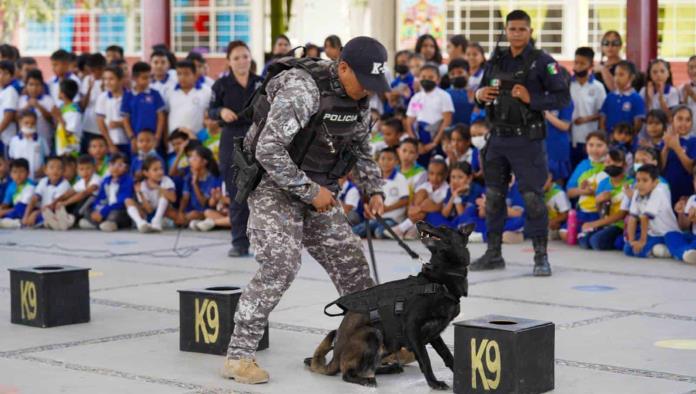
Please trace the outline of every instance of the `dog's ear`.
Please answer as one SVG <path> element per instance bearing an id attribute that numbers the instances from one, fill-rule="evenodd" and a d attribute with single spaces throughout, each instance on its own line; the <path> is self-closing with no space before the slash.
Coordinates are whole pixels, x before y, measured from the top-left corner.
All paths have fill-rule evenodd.
<path id="1" fill-rule="evenodd" d="M 468 237 L 473 231 L 475 227 L 475 224 L 473 223 L 468 223 L 468 224 L 461 226 L 458 229 L 461 234 L 468 238 Z"/>

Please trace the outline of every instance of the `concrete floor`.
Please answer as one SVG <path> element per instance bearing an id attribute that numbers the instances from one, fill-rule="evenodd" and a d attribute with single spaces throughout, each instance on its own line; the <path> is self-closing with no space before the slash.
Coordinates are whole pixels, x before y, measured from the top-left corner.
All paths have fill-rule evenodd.
<path id="1" fill-rule="evenodd" d="M 301 360 L 311 354 L 326 332 L 338 326 L 340 320 L 323 316 L 322 307 L 337 296 L 334 288 L 318 264 L 305 254 L 300 275 L 270 317 L 270 348 L 258 354 L 259 363 L 271 373 L 271 383 L 247 387 L 218 377 L 223 357 L 179 351 L 179 298 L 176 290 L 224 285 L 245 285 L 257 266 L 252 258 L 237 260 L 227 258 L 228 236 L 225 232 L 200 233 L 171 231 L 156 235 L 121 232 L 114 234 L 80 231 L 62 232 L 0 230 L 0 297 L 6 301 L 0 302 L 0 394 L 37 393 L 222 393 L 234 392 L 275 393 L 431 392 L 417 366 L 407 366 L 404 374 L 378 377 L 379 389 L 368 389 L 341 382 L 339 377 L 320 376 L 306 371 Z M 552 242 L 551 257 L 554 270 L 553 278 L 535 278 L 530 275 L 532 251 L 529 243 L 504 247 L 508 268 L 502 271 L 469 274 L 470 296 L 462 301 L 462 312 L 457 321 L 493 314 L 552 321 L 556 324 L 555 393 L 696 393 L 696 268 L 671 260 L 632 260 L 618 253 L 589 252 Z M 92 318 L 91 323 L 45 329 L 10 324 L 9 268 L 60 263 L 92 268 L 90 276 Z M 399 279 L 417 271 L 419 267 L 392 241 L 377 241 L 375 246 L 381 280 Z M 435 353 L 431 352 L 436 375 L 452 385 L 452 374 Z M 658 340 L 688 340 L 673 348 L 657 346 Z M 485 246 L 475 243 L 469 247 L 473 257 L 481 254 Z M 452 327 L 445 330 L 444 339 L 451 347 L 454 342 Z M 417 252 L 428 255 L 418 241 L 410 243 Z"/>

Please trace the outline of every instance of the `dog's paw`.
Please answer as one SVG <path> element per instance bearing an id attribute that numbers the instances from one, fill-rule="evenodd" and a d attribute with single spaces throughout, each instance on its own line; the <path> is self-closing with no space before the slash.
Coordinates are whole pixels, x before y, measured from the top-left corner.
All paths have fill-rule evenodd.
<path id="1" fill-rule="evenodd" d="M 311 367 L 312 357 L 309 357 L 304 359 L 304 365 L 309 367 L 310 365 Z"/>
<path id="2" fill-rule="evenodd" d="M 440 381 L 434 380 L 436 381 L 428 382 L 428 383 L 431 388 L 437 390 L 449 390 L 450 388 L 444 381 Z"/>
<path id="3" fill-rule="evenodd" d="M 364 381 L 363 386 L 376 388 L 377 387 L 377 383 L 375 378 L 367 378 L 365 382 Z"/>

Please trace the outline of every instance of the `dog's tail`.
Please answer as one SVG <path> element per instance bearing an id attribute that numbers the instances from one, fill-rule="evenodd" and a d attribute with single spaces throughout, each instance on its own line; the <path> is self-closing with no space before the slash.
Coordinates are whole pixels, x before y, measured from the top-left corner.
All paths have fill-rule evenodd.
<path id="1" fill-rule="evenodd" d="M 305 365 L 309 366 L 310 370 L 313 372 L 326 375 L 335 375 L 339 370 L 339 364 L 335 356 L 332 359 L 327 365 L 326 360 L 326 356 L 333 348 L 333 344 L 337 331 L 335 330 L 331 330 L 318 346 L 315 351 L 313 357 L 304 359 Z"/>

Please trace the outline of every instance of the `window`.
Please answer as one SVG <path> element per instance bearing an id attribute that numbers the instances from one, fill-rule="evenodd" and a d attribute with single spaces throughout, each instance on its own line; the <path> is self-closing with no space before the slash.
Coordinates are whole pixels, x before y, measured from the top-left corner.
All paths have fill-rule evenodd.
<path id="1" fill-rule="evenodd" d="M 672 0 L 670 1 L 659 1 L 658 6 L 658 56 L 664 58 L 688 58 L 696 53 L 696 3 L 692 0 Z"/>
<path id="2" fill-rule="evenodd" d="M 606 31 L 613 30 L 619 32 L 625 44 L 626 38 L 626 0 L 591 0 L 589 4 L 588 17 L 588 43 L 599 57 L 601 53 L 601 41 L 603 36 Z"/>
<path id="3" fill-rule="evenodd" d="M 250 0 L 172 0 L 171 19 L 172 41 L 174 52 L 185 53 L 195 49 L 216 53 L 224 53 L 228 42 L 234 40 L 240 40 L 249 43 L 251 35 L 250 16 Z"/>
<path id="4" fill-rule="evenodd" d="M 24 50 L 30 53 L 51 53 L 59 48 L 78 53 L 102 51 L 110 45 L 119 45 L 124 48 L 126 53 L 136 53 L 141 51 L 140 1 L 136 0 L 129 2 L 127 7 L 122 5 L 122 1 L 103 1 L 101 6 L 90 8 L 82 6 L 82 2 L 78 0 L 56 0 L 47 20 L 28 20 L 25 29 L 26 34 Z"/>
<path id="5" fill-rule="evenodd" d="M 536 41 L 536 46 L 546 50 L 552 54 L 561 54 L 563 45 L 563 24 L 564 0 L 512 0 L 503 2 L 492 0 L 449 0 L 447 4 L 447 35 L 463 34 L 473 41 L 479 42 L 488 53 L 492 52 L 500 33 L 504 26 L 504 19 L 506 14 L 516 8 L 525 10 L 531 16 L 534 31 L 533 37 Z"/>

